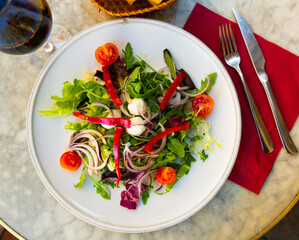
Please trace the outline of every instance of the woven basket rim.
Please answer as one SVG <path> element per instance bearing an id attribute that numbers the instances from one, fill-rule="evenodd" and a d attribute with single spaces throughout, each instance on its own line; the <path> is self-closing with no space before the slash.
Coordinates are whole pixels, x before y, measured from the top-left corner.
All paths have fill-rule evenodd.
<path id="1" fill-rule="evenodd" d="M 117 17 L 126 17 L 133 16 L 141 14 L 143 14 L 155 11 L 169 8 L 176 0 L 168 0 L 158 5 L 136 10 L 134 10 L 126 12 L 114 12 L 103 7 L 95 0 L 91 0 L 92 3 L 96 5 L 99 10 L 109 15 Z"/>

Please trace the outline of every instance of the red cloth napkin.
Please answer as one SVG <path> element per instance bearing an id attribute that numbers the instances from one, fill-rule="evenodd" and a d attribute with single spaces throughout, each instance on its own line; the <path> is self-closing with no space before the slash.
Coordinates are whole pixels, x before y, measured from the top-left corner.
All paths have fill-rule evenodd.
<path id="1" fill-rule="evenodd" d="M 282 145 L 266 95 L 262 86 L 255 72 L 239 29 L 236 24 L 200 5 L 196 4 L 184 27 L 185 30 L 193 34 L 208 46 L 218 57 L 226 68 L 232 79 L 237 92 L 240 103 L 242 120 L 242 134 L 239 152 L 233 169 L 229 177 L 230 180 L 244 187 L 257 194 L 259 193 L 265 181 L 271 170 L 275 160 L 282 147 Z M 299 114 L 299 57 L 266 40 L 259 36 L 255 35 L 258 42 L 264 54 L 266 61 L 266 70 L 272 88 L 284 119 L 289 130 L 292 128 Z M 227 22 L 231 22 L 239 52 L 241 57 L 241 68 L 254 99 L 275 146 L 275 150 L 270 154 L 263 152 L 258 136 L 243 86 L 237 72 L 226 64 L 223 57 L 219 37 L 219 26 Z"/>

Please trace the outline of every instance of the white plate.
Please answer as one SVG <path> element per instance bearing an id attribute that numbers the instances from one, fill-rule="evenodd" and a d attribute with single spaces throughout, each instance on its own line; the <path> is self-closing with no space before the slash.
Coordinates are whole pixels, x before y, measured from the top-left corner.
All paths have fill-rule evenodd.
<path id="1" fill-rule="evenodd" d="M 230 77 L 221 63 L 209 48 L 192 35 L 177 27 L 158 21 L 142 19 L 129 19 L 128 23 L 122 20 L 106 22 L 94 26 L 78 34 L 58 50 L 42 70 L 34 86 L 28 108 L 27 125 L 28 142 L 34 165 L 42 181 L 51 194 L 68 210 L 80 218 L 94 225 L 110 230 L 124 232 L 143 232 L 161 229 L 171 226 L 191 216 L 203 207 L 214 197 L 226 180 L 234 164 L 239 146 L 241 131 L 241 119 L 238 99 Z M 95 49 L 107 42 L 113 42 L 122 50 L 129 41 L 135 53 L 146 60 L 153 67 L 158 69 L 165 65 L 162 52 L 165 48 L 169 49 L 178 67 L 182 67 L 188 72 L 195 83 L 199 86 L 200 82 L 208 73 L 217 72 L 218 76 L 216 83 L 210 94 L 216 103 L 214 109 L 208 120 L 211 124 L 211 135 L 222 147 L 213 146 L 213 152 L 209 152 L 209 157 L 204 163 L 200 160 L 193 164 L 189 174 L 184 176 L 175 186 L 171 192 L 162 196 L 152 193 L 145 207 L 140 200 L 137 210 L 129 210 L 120 206 L 120 193 L 124 188 L 111 190 L 111 200 L 104 200 L 95 191 L 91 182 L 87 181 L 82 189 L 75 189 L 72 184 L 79 180 L 80 171 L 72 172 L 62 169 L 59 164 L 59 159 L 69 141 L 70 133 L 63 128 L 67 119 L 63 117 L 40 117 L 36 110 L 43 110 L 52 108 L 51 94 L 60 96 L 63 82 L 83 77 L 83 68 L 89 71 L 95 71 L 99 65 L 94 58 Z"/>

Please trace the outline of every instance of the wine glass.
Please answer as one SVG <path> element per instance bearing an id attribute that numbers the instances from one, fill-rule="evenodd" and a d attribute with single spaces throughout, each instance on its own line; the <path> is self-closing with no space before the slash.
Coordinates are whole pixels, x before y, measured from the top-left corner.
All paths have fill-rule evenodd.
<path id="1" fill-rule="evenodd" d="M 62 26 L 53 24 L 51 12 L 49 6 L 45 0 L 0 0 L 0 51 L 5 53 L 17 55 L 28 54 L 33 64 L 39 69 L 42 67 L 47 60 L 55 51 L 62 44 L 70 37 L 70 33 Z"/>

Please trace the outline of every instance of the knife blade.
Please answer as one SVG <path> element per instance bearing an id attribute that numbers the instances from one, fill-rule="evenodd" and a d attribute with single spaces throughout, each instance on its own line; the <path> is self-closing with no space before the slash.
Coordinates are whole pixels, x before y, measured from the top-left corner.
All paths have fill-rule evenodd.
<path id="1" fill-rule="evenodd" d="M 237 10 L 233 9 L 233 11 L 240 29 L 244 41 L 250 57 L 256 73 L 265 90 L 274 118 L 276 126 L 278 130 L 280 138 L 284 147 L 288 153 L 293 154 L 299 153 L 295 145 L 290 136 L 287 128 L 277 103 L 273 92 L 269 82 L 268 77 L 265 71 L 265 67 L 266 61 L 261 49 L 254 35 L 252 30 L 240 13 Z"/>

